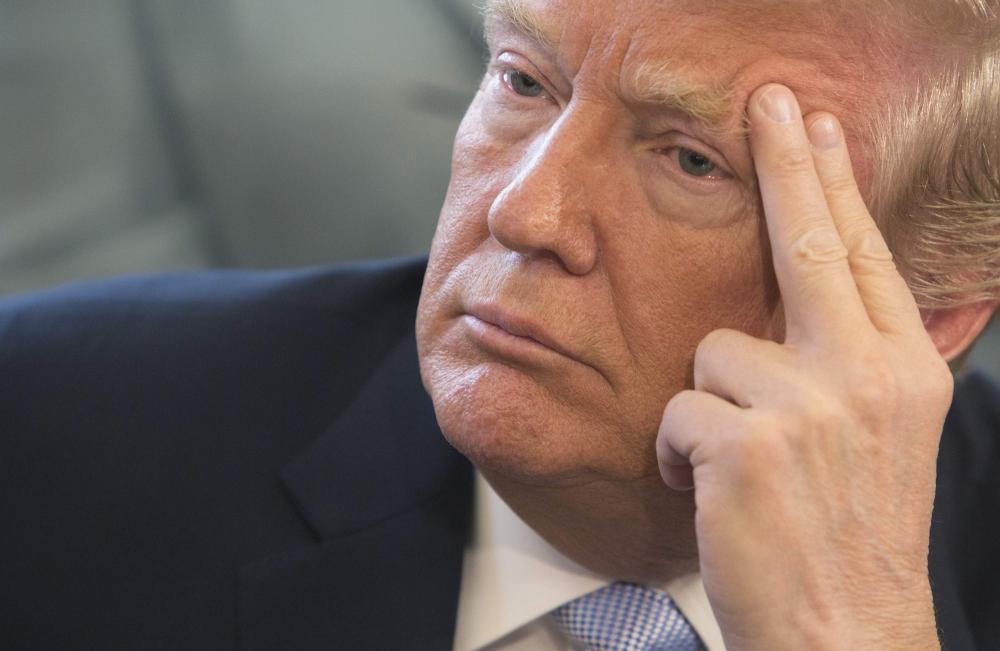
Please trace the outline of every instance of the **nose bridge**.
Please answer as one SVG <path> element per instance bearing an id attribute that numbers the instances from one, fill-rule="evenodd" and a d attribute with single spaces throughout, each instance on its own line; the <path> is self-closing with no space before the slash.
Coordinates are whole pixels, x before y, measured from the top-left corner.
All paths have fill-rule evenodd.
<path id="1" fill-rule="evenodd" d="M 593 167 L 595 143 L 599 131 L 587 122 L 594 122 L 589 113 L 567 110 L 531 149 L 528 159 L 518 174 L 519 178 L 529 182 L 534 177 L 539 180 L 556 181 L 567 187 L 578 186 L 580 181 L 586 176 L 588 166 Z"/>
<path id="2" fill-rule="evenodd" d="M 511 182 L 499 193 L 491 207 L 489 218 L 490 231 L 499 242 L 508 248 L 525 254 L 554 255 L 566 269 L 575 274 L 586 274 L 596 263 L 598 247 L 594 221 L 594 203 L 589 200 L 599 180 L 600 158 L 597 152 L 602 132 L 597 112 L 577 106 L 566 110 L 526 151 Z"/>

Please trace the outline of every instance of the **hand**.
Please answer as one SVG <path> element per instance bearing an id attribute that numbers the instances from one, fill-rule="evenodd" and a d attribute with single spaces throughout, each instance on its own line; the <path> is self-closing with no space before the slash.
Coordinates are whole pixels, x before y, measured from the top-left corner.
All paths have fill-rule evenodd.
<path id="1" fill-rule="evenodd" d="M 677 394 L 666 407 L 656 445 L 662 477 L 671 488 L 694 489 L 701 574 L 728 649 L 939 649 L 927 568 L 928 543 L 939 438 L 952 393 L 952 376 L 925 331 L 916 305 L 858 191 L 840 126 L 830 114 L 812 114 L 805 121 L 791 91 L 774 84 L 758 89 L 750 101 L 751 141 L 786 320 L 786 341 L 781 344 L 722 329 L 703 339 L 695 355 L 695 389 Z M 787 119 L 768 117 L 767 106 L 779 111 L 781 97 L 788 99 Z"/>

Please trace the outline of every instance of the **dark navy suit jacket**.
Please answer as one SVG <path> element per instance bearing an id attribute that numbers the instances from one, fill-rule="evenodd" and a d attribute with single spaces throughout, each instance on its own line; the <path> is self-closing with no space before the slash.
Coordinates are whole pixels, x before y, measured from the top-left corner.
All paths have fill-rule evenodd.
<path id="1" fill-rule="evenodd" d="M 144 277 L 87 284 L 0 300 L 0 649 L 450 649 L 471 503 L 472 467 L 442 439 L 419 379 L 413 325 L 425 261 L 408 261 L 290 272 L 221 272 Z M 950 649 L 1000 648 L 1000 393 L 985 377 L 973 374 L 961 383 L 943 440 L 931 552 L 933 588 L 944 640 Z"/>

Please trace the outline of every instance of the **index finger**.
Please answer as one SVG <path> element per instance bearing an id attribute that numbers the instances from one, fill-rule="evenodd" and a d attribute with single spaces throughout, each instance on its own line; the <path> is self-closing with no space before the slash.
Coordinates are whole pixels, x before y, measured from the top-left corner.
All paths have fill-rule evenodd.
<path id="1" fill-rule="evenodd" d="M 783 299 L 789 340 L 838 333 L 856 334 L 863 325 L 872 327 L 850 269 L 848 251 L 841 238 L 827 203 L 824 190 L 816 171 L 811 148 L 798 103 L 790 89 L 778 84 L 768 84 L 758 89 L 751 97 L 748 108 L 751 127 L 751 146 L 765 212 L 775 271 Z"/>

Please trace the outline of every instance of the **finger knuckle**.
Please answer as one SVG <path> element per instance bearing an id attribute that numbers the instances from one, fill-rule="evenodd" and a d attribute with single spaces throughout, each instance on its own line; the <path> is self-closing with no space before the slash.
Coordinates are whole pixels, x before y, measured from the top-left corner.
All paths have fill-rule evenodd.
<path id="1" fill-rule="evenodd" d="M 720 356 L 725 359 L 726 353 L 732 349 L 737 332 L 726 329 L 717 329 L 706 334 L 699 343 L 696 348 L 694 361 L 696 372 L 700 369 L 704 369 Z"/>
<path id="2" fill-rule="evenodd" d="M 792 444 L 797 445 L 805 438 L 815 438 L 835 434 L 840 431 L 843 417 L 843 411 L 837 401 L 829 396 L 809 392 L 799 405 L 797 422 L 795 427 L 788 428 L 786 436 Z"/>
<path id="3" fill-rule="evenodd" d="M 841 226 L 842 239 L 852 250 L 852 252 L 861 252 L 862 245 L 867 239 L 873 235 L 881 235 L 872 226 L 862 223 L 853 223 Z"/>
<path id="4" fill-rule="evenodd" d="M 918 401 L 925 403 L 940 411 L 946 411 L 951 404 L 954 393 L 954 376 L 952 371 L 945 360 L 935 352 L 930 357 L 921 375 L 923 379 L 916 387 Z"/>
<path id="5" fill-rule="evenodd" d="M 808 436 L 812 433 L 822 433 L 837 426 L 842 417 L 841 404 L 836 394 L 827 383 L 816 380 L 810 375 L 799 375 L 796 381 L 788 384 L 781 398 L 782 418 L 772 423 L 774 427 L 782 431 L 785 438 L 793 445 L 798 444 L 799 437 Z"/>
<path id="6" fill-rule="evenodd" d="M 766 442 L 775 443 L 774 438 L 783 436 L 784 425 L 780 418 L 767 412 L 756 411 L 750 419 L 747 428 L 751 439 L 756 440 L 762 440 Z"/>
<path id="7" fill-rule="evenodd" d="M 850 385 L 855 402 L 863 413 L 868 414 L 885 413 L 895 411 L 900 399 L 901 390 L 895 369 L 880 354 L 870 354 L 862 358 L 861 363 L 856 365 L 850 377 Z"/>
<path id="8" fill-rule="evenodd" d="M 861 358 L 849 377 L 853 406 L 869 425 L 876 426 L 897 414 L 915 409 L 919 410 L 928 409 L 942 413 L 946 411 L 952 400 L 954 381 L 952 373 L 946 362 L 935 352 L 930 355 L 908 354 L 901 359 L 874 351 Z"/>
<path id="9" fill-rule="evenodd" d="M 898 274 L 898 269 L 892 259 L 881 259 L 860 254 L 852 254 L 850 261 L 850 268 L 853 275 L 857 278 L 885 278 L 890 274 Z M 884 298 L 891 299 L 892 294 L 883 289 Z M 872 293 L 877 293 L 877 289 L 870 288 L 865 291 Z M 878 297 L 873 296 L 873 301 Z"/>
<path id="10" fill-rule="evenodd" d="M 683 390 L 674 395 L 668 402 L 664 410 L 662 421 L 662 428 L 668 431 L 678 426 L 685 420 L 691 409 L 695 395 L 695 392 L 691 390 Z"/>
<path id="11" fill-rule="evenodd" d="M 748 485 L 758 483 L 775 472 L 791 463 L 793 445 L 789 437 L 789 429 L 786 423 L 779 422 L 775 419 L 767 416 L 754 416 L 739 437 L 735 436 L 728 446 L 732 454 L 733 472 L 739 477 L 740 481 Z"/>
<path id="12" fill-rule="evenodd" d="M 881 232 L 866 220 L 859 220 L 867 223 L 851 225 L 844 227 L 843 239 L 850 244 L 853 249 L 860 253 L 871 255 L 878 254 L 879 257 L 886 257 L 882 254 L 888 252 Z"/>
<path id="13" fill-rule="evenodd" d="M 851 255 L 850 259 L 852 271 L 857 275 L 874 275 L 883 276 L 887 274 L 899 274 L 891 251 L 883 244 L 872 244 L 872 238 L 881 236 L 877 233 L 868 232 L 850 242 Z"/>
<path id="14" fill-rule="evenodd" d="M 838 232 L 832 226 L 816 226 L 805 231 L 796 237 L 791 248 L 792 256 L 803 264 L 818 265 L 822 266 L 843 264 L 848 259 L 848 252 Z"/>

